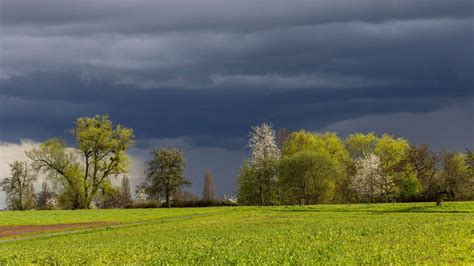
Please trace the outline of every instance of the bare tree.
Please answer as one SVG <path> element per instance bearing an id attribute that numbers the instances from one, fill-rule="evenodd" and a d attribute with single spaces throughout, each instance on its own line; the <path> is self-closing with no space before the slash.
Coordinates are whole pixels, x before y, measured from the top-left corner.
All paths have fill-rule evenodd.
<path id="1" fill-rule="evenodd" d="M 292 131 L 285 128 L 280 128 L 278 132 L 277 141 L 277 142 L 279 149 L 283 149 L 284 146 L 288 139 L 290 138 Z"/>
<path id="2" fill-rule="evenodd" d="M 466 163 L 466 155 L 459 153 L 455 153 L 447 151 L 442 151 L 440 157 L 442 169 L 439 175 L 437 184 L 438 188 L 437 195 L 438 193 L 437 205 L 442 205 L 443 201 L 445 197 L 454 198 L 462 196 L 462 194 L 469 193 L 464 190 L 469 189 L 469 167 Z"/>
<path id="3" fill-rule="evenodd" d="M 11 164 L 9 164 L 11 173 L 11 177 L 6 177 L 0 180 L 0 186 L 5 193 L 6 193 L 8 206 L 12 209 L 23 210 L 31 208 L 34 204 L 34 198 L 31 197 L 33 193 L 32 188 L 33 182 L 37 179 L 36 174 L 30 167 L 27 162 L 23 161 L 15 161 Z"/>
<path id="4" fill-rule="evenodd" d="M 437 176 L 437 165 L 439 161 L 439 156 L 435 153 L 430 151 L 427 145 L 423 144 L 419 146 L 411 145 L 407 153 L 406 158 L 409 166 L 411 166 L 414 170 L 421 187 L 421 196 L 426 200 L 433 199 L 437 197 L 438 189 L 438 185 L 436 180 Z M 401 165 L 406 165 L 403 161 Z"/>
<path id="5" fill-rule="evenodd" d="M 206 170 L 204 177 L 203 194 L 203 200 L 207 201 L 211 201 L 215 199 L 215 188 L 214 183 L 213 176 L 210 170 Z"/>

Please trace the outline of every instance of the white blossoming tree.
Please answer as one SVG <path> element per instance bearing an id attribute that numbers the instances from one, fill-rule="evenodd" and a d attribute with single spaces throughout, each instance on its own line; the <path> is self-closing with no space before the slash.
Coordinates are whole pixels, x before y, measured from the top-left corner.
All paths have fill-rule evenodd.
<path id="1" fill-rule="evenodd" d="M 356 160 L 356 166 L 357 172 L 352 181 L 351 186 L 358 195 L 370 201 L 375 201 L 376 199 L 383 198 L 387 201 L 392 200 L 392 196 L 395 183 L 391 180 L 389 176 L 384 174 L 381 165 L 382 165 L 380 157 L 372 153 L 371 153 Z"/>
<path id="2" fill-rule="evenodd" d="M 272 160 L 277 160 L 280 156 L 280 151 L 277 145 L 276 134 L 271 125 L 267 123 L 264 123 L 259 126 L 254 126 L 251 131 L 249 135 L 250 138 L 248 143 L 248 147 L 251 151 L 251 160 L 254 165 L 261 165 L 263 161 Z"/>
<path id="3" fill-rule="evenodd" d="M 276 180 L 276 163 L 280 156 L 280 151 L 277 145 L 277 141 L 275 132 L 270 124 L 266 123 L 260 124 L 262 125 L 252 127 L 249 137 L 249 141 L 247 146 L 250 150 L 251 156 L 249 165 L 245 168 L 248 171 L 245 171 L 239 175 L 239 199 L 247 199 L 242 204 L 254 204 L 267 205 L 271 204 L 274 192 Z"/>

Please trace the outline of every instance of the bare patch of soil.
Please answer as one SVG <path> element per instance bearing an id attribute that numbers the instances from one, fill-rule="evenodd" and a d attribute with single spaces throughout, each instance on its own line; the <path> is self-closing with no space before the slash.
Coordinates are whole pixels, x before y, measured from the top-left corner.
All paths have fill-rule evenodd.
<path id="1" fill-rule="evenodd" d="M 6 226 L 0 226 L 0 238 L 31 234 L 38 233 L 50 232 L 63 231 L 73 229 L 84 229 L 104 226 L 114 224 L 113 222 L 98 221 L 98 222 L 73 223 L 69 224 L 62 224 L 40 225 L 28 225 Z"/>

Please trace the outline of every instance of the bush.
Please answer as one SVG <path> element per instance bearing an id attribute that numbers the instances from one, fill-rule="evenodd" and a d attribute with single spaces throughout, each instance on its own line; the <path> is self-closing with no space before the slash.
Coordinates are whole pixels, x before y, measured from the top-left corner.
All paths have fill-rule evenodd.
<path id="1" fill-rule="evenodd" d="M 161 202 L 157 201 L 148 201 L 144 202 L 136 203 L 136 202 L 125 205 L 126 210 L 127 209 L 142 208 L 159 208 L 162 206 Z"/>
<path id="2" fill-rule="evenodd" d="M 185 200 L 187 201 L 173 202 L 172 207 L 204 207 L 223 206 L 237 206 L 237 204 L 231 201 L 227 200 Z"/>

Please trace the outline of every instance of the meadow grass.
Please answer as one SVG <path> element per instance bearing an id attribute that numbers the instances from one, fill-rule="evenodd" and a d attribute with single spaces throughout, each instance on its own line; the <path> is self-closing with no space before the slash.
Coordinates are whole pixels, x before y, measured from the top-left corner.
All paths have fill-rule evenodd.
<path id="1" fill-rule="evenodd" d="M 436 207 L 434 203 L 382 204 L 298 206 L 288 207 L 233 207 L 162 209 L 59 211 L 1 212 L 0 219 L 2 225 L 23 224 L 44 224 L 95 221 L 111 221 L 128 222 L 146 220 L 154 220 L 150 223 L 120 228 L 106 228 L 65 235 L 40 238 L 0 244 L 0 264 L 8 263 L 69 264 L 83 263 L 90 264 L 144 263 L 151 264 L 311 264 L 320 263 L 343 264 L 437 264 L 441 263 L 456 264 L 473 264 L 474 202 L 447 203 L 442 207 Z M 176 219 L 161 219 L 174 216 Z"/>

